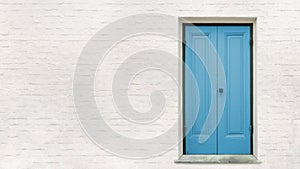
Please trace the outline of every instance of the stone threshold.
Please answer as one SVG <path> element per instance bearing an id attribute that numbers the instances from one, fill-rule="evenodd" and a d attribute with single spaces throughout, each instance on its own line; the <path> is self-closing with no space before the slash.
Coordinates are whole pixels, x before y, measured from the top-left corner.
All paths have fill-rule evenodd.
<path id="1" fill-rule="evenodd" d="M 261 162 L 253 155 L 183 155 L 173 162 L 178 163 L 239 163 L 256 164 L 260 164 Z"/>

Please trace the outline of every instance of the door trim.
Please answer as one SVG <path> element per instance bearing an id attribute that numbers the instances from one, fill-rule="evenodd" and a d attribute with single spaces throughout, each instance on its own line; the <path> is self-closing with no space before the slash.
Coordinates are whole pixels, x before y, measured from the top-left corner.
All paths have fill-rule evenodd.
<path id="1" fill-rule="evenodd" d="M 252 88 L 251 95 L 251 120 L 253 126 L 252 141 L 251 150 L 251 154 L 256 160 L 258 155 L 257 136 L 257 122 L 256 89 L 256 30 L 257 24 L 256 26 L 257 18 L 255 17 L 179 17 L 178 19 L 179 27 L 179 31 L 178 36 L 182 43 L 183 40 L 184 26 L 190 24 L 201 25 L 252 25 L 252 31 L 250 36 L 252 37 L 252 46 L 250 46 L 251 68 L 251 84 Z M 179 64 L 179 77 L 180 81 L 179 83 L 180 87 L 179 96 L 179 107 L 178 105 L 179 111 L 179 138 L 182 138 L 184 134 L 184 91 L 183 74 L 184 68 Z M 185 138 L 179 143 L 178 152 L 178 159 L 176 162 L 182 161 L 184 159 L 189 159 L 189 156 L 196 156 L 194 155 L 185 155 L 184 150 Z M 179 54 L 180 60 L 184 60 L 184 44 L 179 42 Z M 211 157 L 214 156 L 220 157 L 225 155 L 195 155 L 202 158 L 201 159 L 205 156 Z M 240 155 L 243 156 L 250 156 L 248 155 Z M 206 157 L 203 159 L 207 159 Z"/>

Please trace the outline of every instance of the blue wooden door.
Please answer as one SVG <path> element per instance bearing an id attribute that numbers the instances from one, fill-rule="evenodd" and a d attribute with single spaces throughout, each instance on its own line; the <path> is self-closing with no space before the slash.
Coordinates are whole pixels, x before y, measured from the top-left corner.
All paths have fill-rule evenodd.
<path id="1" fill-rule="evenodd" d="M 195 93 L 189 87 L 190 80 L 185 80 L 185 95 L 184 100 L 185 120 L 184 122 L 186 127 L 192 129 L 186 133 L 185 144 L 185 154 L 251 154 L 251 117 L 250 106 L 251 96 L 250 43 L 250 26 L 185 26 L 185 38 L 186 42 L 185 49 L 185 58 L 186 68 L 191 70 L 198 84 L 200 100 L 199 108 L 195 111 L 196 104 Z M 201 131 L 206 121 L 209 112 L 217 114 L 214 117 L 216 128 L 213 133 L 208 135 L 205 131 Z M 221 86 L 219 73 L 221 64 L 225 73 L 225 77 L 226 85 Z M 216 113 L 223 100 L 226 103 L 222 113 Z M 204 136 L 209 137 L 205 142 L 199 142 L 199 138 Z M 211 50 L 215 50 L 219 59 L 212 59 L 214 54 Z M 207 69 L 213 70 L 217 73 L 208 74 Z M 213 86 L 211 80 L 216 80 L 217 86 Z M 217 104 L 210 104 L 215 98 Z"/>
<path id="2" fill-rule="evenodd" d="M 216 61 L 211 59 L 213 54 L 212 49 L 216 46 L 217 40 L 217 27 L 208 27 L 202 26 L 201 31 L 196 27 L 191 26 L 187 26 L 185 35 L 186 39 L 185 58 L 185 62 L 186 64 L 193 74 L 198 84 L 199 93 L 200 99 L 200 103 L 196 102 L 198 101 L 195 97 L 195 91 L 192 90 L 191 83 L 190 79 L 185 79 L 185 122 L 186 128 L 190 129 L 186 134 L 186 154 L 199 154 L 200 151 L 203 154 L 217 154 L 217 136 L 216 131 L 209 136 L 208 132 L 206 131 L 201 134 L 210 138 L 207 141 L 199 145 L 199 139 L 202 127 L 207 117 L 209 110 L 211 106 L 211 98 L 216 99 L 215 95 L 212 95 L 211 85 L 207 70 L 209 68 L 215 68 L 216 73 Z M 188 77 L 188 71 L 185 71 L 186 74 L 185 77 Z M 192 119 L 196 117 L 196 120 Z"/>

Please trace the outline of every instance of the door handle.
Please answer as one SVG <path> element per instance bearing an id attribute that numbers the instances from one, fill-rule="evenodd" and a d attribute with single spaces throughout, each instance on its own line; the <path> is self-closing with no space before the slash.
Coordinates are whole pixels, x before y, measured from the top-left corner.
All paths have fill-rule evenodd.
<path id="1" fill-rule="evenodd" d="M 218 90 L 221 95 L 223 92 L 223 88 L 219 88 Z"/>

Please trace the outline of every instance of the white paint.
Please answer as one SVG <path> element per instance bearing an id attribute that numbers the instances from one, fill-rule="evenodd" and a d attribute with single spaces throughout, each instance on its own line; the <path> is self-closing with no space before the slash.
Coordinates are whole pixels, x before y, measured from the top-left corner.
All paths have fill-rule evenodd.
<path id="1" fill-rule="evenodd" d="M 68 0 L 28 0 L 0 0 L 0 144 L 0 168 L 99 168 L 103 169 L 118 168 L 173 168 L 220 168 L 227 169 L 252 168 L 279 169 L 283 168 L 296 169 L 300 166 L 300 70 L 300 5 L 298 0 L 281 1 L 277 0 L 249 1 L 204 0 L 200 1 L 190 0 L 181 1 L 175 0 L 148 1 L 144 2 L 136 0 L 103 0 L 99 1 L 85 0 L 72 1 Z M 256 92 L 258 157 L 263 163 L 256 165 L 243 164 L 233 165 L 213 165 L 200 164 L 190 165 L 173 163 L 179 153 L 177 147 L 159 157 L 143 160 L 133 160 L 120 158 L 105 152 L 88 139 L 80 127 L 76 118 L 72 95 L 72 81 L 75 65 L 82 49 L 88 40 L 100 29 L 111 22 L 126 16 L 145 12 L 156 13 L 161 13 L 183 17 L 246 17 L 253 16 L 257 17 L 256 34 Z M 178 56 L 178 45 L 172 41 L 162 41 L 153 38 L 148 41 L 144 40 L 131 43 L 126 47 L 134 49 L 136 43 L 145 48 L 149 44 L 166 49 Z M 178 108 L 178 94 L 166 98 L 170 101 L 169 111 L 170 115 L 163 119 L 164 125 L 169 125 L 169 118 L 176 118 L 178 114 L 170 111 Z M 110 97 L 109 90 L 99 91 L 100 107 L 112 113 L 105 98 Z M 110 119 L 115 121 L 115 129 L 125 135 L 130 135 L 130 130 L 124 130 L 127 126 L 121 123 L 116 119 Z M 147 135 L 156 135 L 156 131 L 142 129 L 136 132 Z M 103 77 L 104 81 L 110 77 L 113 71 L 107 62 L 108 69 Z M 112 59 L 112 65 L 118 65 L 118 60 Z M 119 51 L 122 56 L 126 54 L 126 49 Z M 166 82 L 169 86 L 173 82 Z M 141 109 L 141 105 L 134 105 Z"/>

